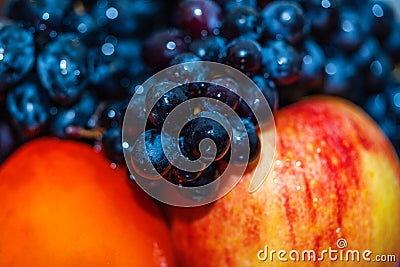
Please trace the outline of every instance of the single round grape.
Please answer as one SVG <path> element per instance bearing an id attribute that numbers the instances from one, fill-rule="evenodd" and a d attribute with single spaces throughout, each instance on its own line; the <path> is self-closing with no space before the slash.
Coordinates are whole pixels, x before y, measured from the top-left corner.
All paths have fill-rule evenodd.
<path id="1" fill-rule="evenodd" d="M 307 88 L 307 90 L 312 90 L 319 91 L 323 87 L 324 77 L 324 70 L 326 58 L 324 52 L 322 48 L 318 43 L 311 39 L 307 39 L 303 45 L 302 60 L 301 73 L 299 78 L 299 82 L 302 86 Z"/>
<path id="2" fill-rule="evenodd" d="M 231 142 L 232 132 L 231 128 L 226 130 L 219 122 L 212 119 L 201 116 L 204 111 L 198 114 L 198 117 L 192 120 L 185 125 L 183 129 L 185 141 L 186 141 L 185 146 L 190 158 L 196 157 L 198 158 L 201 156 L 208 159 L 212 157 L 214 152 L 215 152 L 215 160 L 219 160 L 225 155 L 229 148 Z M 201 145 L 200 142 L 205 139 L 209 139 L 203 148 L 203 154 L 201 154 L 200 149 Z M 214 151 L 212 146 L 209 142 L 214 142 L 216 150 Z"/>
<path id="3" fill-rule="evenodd" d="M 262 52 L 264 70 L 263 71 L 265 77 L 273 79 L 277 85 L 288 85 L 292 84 L 298 80 L 301 70 L 302 61 L 300 56 L 296 49 L 292 46 L 283 41 L 270 41 L 263 47 Z"/>
<path id="4" fill-rule="evenodd" d="M 339 20 L 339 24 L 338 26 L 331 36 L 330 41 L 333 45 L 337 47 L 346 52 L 353 52 L 357 50 L 363 43 L 365 41 L 366 35 L 364 27 L 362 25 L 362 20 L 360 16 L 357 12 L 350 10 L 344 10 L 340 13 Z"/>
<path id="5" fill-rule="evenodd" d="M 171 111 L 180 104 L 190 99 L 190 94 L 184 85 L 179 86 L 175 87 L 174 83 L 165 82 L 154 86 L 149 90 L 146 96 L 146 103 L 147 107 L 150 111 L 148 119 L 157 127 L 160 128 L 163 126 L 165 120 L 168 116 Z M 165 93 L 166 88 L 173 88 L 173 89 Z M 155 103 L 155 105 L 151 106 L 150 103 Z M 190 113 L 190 110 L 186 111 Z M 159 99 L 157 102 L 154 101 Z"/>
<path id="6" fill-rule="evenodd" d="M 311 28 L 311 33 L 323 39 L 330 35 L 337 27 L 339 22 L 339 16 L 340 10 L 338 0 L 308 0 L 306 1 L 301 1 L 305 9 L 305 16 L 309 21 Z"/>
<path id="7" fill-rule="evenodd" d="M 131 157 L 131 162 L 132 166 L 136 173 L 145 178 L 154 180 L 166 175 L 171 168 L 171 164 L 168 160 L 162 146 L 161 130 L 157 129 L 149 129 L 140 135 L 136 142 L 134 144 L 132 148 Z M 168 143 L 173 141 L 171 140 L 163 140 Z"/>
<path id="8" fill-rule="evenodd" d="M 226 50 L 226 54 L 224 58 L 224 63 L 233 67 L 250 76 L 256 74 L 260 70 L 262 63 L 262 56 L 261 47 L 256 41 L 249 39 L 236 39 L 227 45 Z"/>
<path id="9" fill-rule="evenodd" d="M 301 6 L 297 3 L 292 1 L 273 1 L 266 6 L 265 6 L 261 13 L 262 18 L 264 26 L 265 39 L 270 40 L 283 40 L 293 45 L 299 44 L 304 38 L 308 32 L 304 11 Z"/>
<path id="10" fill-rule="evenodd" d="M 184 40 L 184 34 L 180 30 L 174 29 L 166 29 L 168 30 L 163 30 L 152 33 L 143 43 L 142 56 L 145 63 L 150 67 L 156 69 L 161 69 L 167 67 L 170 61 L 177 55 L 186 51 L 187 45 Z"/>
<path id="11" fill-rule="evenodd" d="M 359 92 L 358 88 L 354 86 L 355 78 L 357 73 L 357 69 L 353 62 L 341 55 L 337 55 L 336 57 L 328 58 L 325 65 L 325 84 L 322 92 L 326 94 L 342 96 L 350 99 L 354 99 L 358 98 Z"/>
<path id="12" fill-rule="evenodd" d="M 186 33 L 192 37 L 197 38 L 204 37 L 209 35 L 218 34 L 218 31 L 222 24 L 222 12 L 221 8 L 218 4 L 213 1 L 209 0 L 190 0 L 186 1 L 182 1 L 179 5 L 177 13 L 178 21 L 179 24 L 184 31 Z"/>
<path id="13" fill-rule="evenodd" d="M 49 130 L 51 135 L 61 138 L 65 139 L 70 138 L 79 139 L 83 137 L 78 134 L 69 132 L 68 131 L 69 126 L 73 126 L 85 128 L 88 127 L 94 127 L 94 125 L 91 125 L 91 118 L 95 111 L 98 104 L 98 99 L 96 95 L 93 91 L 85 91 L 82 95 L 78 102 L 72 106 L 67 108 L 59 107 L 60 108 L 52 107 L 50 110 L 51 115 L 50 120 Z"/>
<path id="14" fill-rule="evenodd" d="M 389 2 L 378 0 L 371 0 L 367 2 L 366 6 L 363 10 L 362 14 L 365 22 L 366 22 L 369 32 L 372 32 L 377 39 L 382 41 L 386 39 L 390 34 L 395 21 L 395 14 L 393 9 Z"/>
<path id="15" fill-rule="evenodd" d="M 226 39 L 225 39 L 220 36 L 209 36 L 209 37 L 202 39 L 194 40 L 189 46 L 189 50 L 198 56 L 202 59 L 207 61 L 211 61 L 220 62 L 222 59 L 223 55 L 222 51 L 226 44 Z"/>
<path id="16" fill-rule="evenodd" d="M 81 94 L 88 83 L 89 79 L 87 52 L 86 46 L 80 42 L 79 38 L 73 34 L 63 34 L 65 35 L 60 35 L 52 42 L 46 45 L 46 46 L 37 57 L 37 68 L 38 76 L 43 86 L 48 92 L 50 97 L 56 102 L 62 105 L 69 105 L 78 99 Z"/>
<path id="17" fill-rule="evenodd" d="M 238 94 L 239 86 L 237 82 L 231 78 L 216 78 L 211 80 L 210 79 L 210 83 L 197 83 L 201 88 L 201 93 L 198 95 L 200 96 L 213 99 L 218 100 L 229 106 L 231 109 L 235 109 L 239 103 L 239 96 Z M 209 109 L 214 110 L 214 106 L 214 102 L 210 102 L 205 99 L 206 103 L 204 103 Z"/>
<path id="18" fill-rule="evenodd" d="M 226 15 L 221 31 L 221 34 L 225 37 L 229 39 L 240 37 L 244 37 L 253 39 L 257 39 L 260 37 L 262 29 L 262 21 L 260 15 L 256 9 L 248 6 L 239 5 L 230 9 Z"/>
<path id="19" fill-rule="evenodd" d="M 5 24 L 0 26 L 0 92 L 6 90 L 8 86 L 21 80 L 33 67 L 35 59 L 35 51 L 33 34 L 27 30 L 14 24 Z"/>
<path id="20" fill-rule="evenodd" d="M 25 137 L 30 138 L 35 136 L 44 130 L 44 129 L 49 117 L 50 106 L 48 97 L 45 91 L 39 87 L 37 82 L 33 81 L 28 81 L 18 85 L 10 90 L 7 95 L 6 102 L 6 108 L 15 123 L 16 127 Z"/>

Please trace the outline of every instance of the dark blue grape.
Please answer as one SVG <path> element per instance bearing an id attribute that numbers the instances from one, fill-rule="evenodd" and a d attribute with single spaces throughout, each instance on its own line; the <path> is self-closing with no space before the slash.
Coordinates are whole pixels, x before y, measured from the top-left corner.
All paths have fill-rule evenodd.
<path id="1" fill-rule="evenodd" d="M 364 110 L 374 119 L 378 122 L 383 120 L 387 113 L 387 101 L 386 97 L 384 93 L 380 93 L 376 94 L 373 94 L 368 97 L 363 105 Z"/>
<path id="2" fill-rule="evenodd" d="M 359 13 L 351 10 L 344 10 L 340 13 L 339 20 L 339 24 L 336 30 L 332 34 L 330 39 L 331 43 L 342 50 L 346 52 L 353 52 L 357 50 L 364 42 L 366 37 L 366 33 L 364 28 L 362 24 L 362 20 Z"/>
<path id="3" fill-rule="evenodd" d="M 333 58 L 328 58 L 325 65 L 325 84 L 322 92 L 331 95 L 336 95 L 348 98 L 353 100 L 357 98 L 360 92 L 355 85 L 355 78 L 357 74 L 357 69 L 353 62 L 346 58 L 338 55 L 337 57 Z"/>
<path id="4" fill-rule="evenodd" d="M 107 103 L 107 104 L 102 111 L 100 119 L 100 126 L 105 128 L 122 127 L 122 125 L 125 113 L 127 106 L 127 102 L 125 101 L 123 102 L 111 102 Z"/>
<path id="5" fill-rule="evenodd" d="M 190 94 L 184 85 L 179 86 L 175 87 L 175 84 L 167 82 L 153 86 L 148 92 L 146 96 L 146 103 L 147 107 L 150 111 L 148 120 L 156 126 L 156 127 L 161 128 L 165 120 L 168 116 L 171 111 L 180 104 L 190 99 Z M 165 90 L 169 88 L 175 88 L 167 92 Z M 150 103 L 155 103 L 155 105 L 151 106 Z M 159 100 L 155 102 L 158 98 Z"/>
<path id="6" fill-rule="evenodd" d="M 260 37 L 262 29 L 262 21 L 258 11 L 254 8 L 248 6 L 238 5 L 238 6 L 230 9 L 226 16 L 221 30 L 221 34 L 228 39 L 232 39 L 238 37 L 244 37 L 253 39 L 257 39 Z"/>
<path id="7" fill-rule="evenodd" d="M 77 103 L 75 103 L 72 107 L 66 108 L 59 108 L 61 109 L 53 108 L 51 109 L 50 134 L 56 136 L 60 138 L 79 138 L 83 137 L 78 133 L 74 132 L 70 132 L 70 126 L 78 127 L 79 128 L 94 127 L 91 122 L 91 118 L 95 111 L 98 104 L 98 100 L 96 96 L 93 91 L 86 91 L 82 96 Z"/>
<path id="8" fill-rule="evenodd" d="M 228 162 L 232 162 L 236 164 L 246 164 L 254 162 L 257 158 L 260 152 L 261 146 L 257 131 L 255 126 L 250 120 L 245 118 L 240 118 L 243 123 L 245 128 L 244 130 L 240 125 L 233 125 L 232 130 L 232 141 L 230 155 L 231 153 L 231 160 Z M 248 158 L 245 157 L 248 152 Z"/>
<path id="9" fill-rule="evenodd" d="M 337 28 L 339 21 L 339 5 L 338 0 L 308 0 L 306 1 L 302 1 L 306 12 L 305 17 L 309 20 L 311 28 L 311 32 L 316 35 L 323 39 L 331 34 L 334 29 Z"/>
<path id="10" fill-rule="evenodd" d="M 262 63 L 262 57 L 261 46 L 256 41 L 249 39 L 236 39 L 227 45 L 226 49 L 226 53 L 224 59 L 224 63 L 233 67 L 250 76 L 256 74 L 260 70 Z"/>
<path id="11" fill-rule="evenodd" d="M 122 131 L 121 127 L 117 126 L 115 127 L 111 127 L 106 129 L 103 134 L 101 139 L 102 143 L 102 148 L 107 158 L 112 162 L 116 164 L 121 165 L 125 163 L 125 160 L 123 155 L 122 138 Z"/>
<path id="12" fill-rule="evenodd" d="M 374 37 L 370 37 L 365 40 L 365 41 L 360 47 L 360 48 L 351 55 L 352 59 L 359 68 L 364 69 L 369 68 L 370 65 L 381 51 L 382 50 L 378 41 Z"/>
<path id="13" fill-rule="evenodd" d="M 168 66 L 171 60 L 177 55 L 185 51 L 187 46 L 184 40 L 184 34 L 180 30 L 174 29 L 166 29 L 168 30 L 163 30 L 152 33 L 143 43 L 142 56 L 146 64 L 150 67 L 157 69 L 161 69 Z"/>
<path id="14" fill-rule="evenodd" d="M 265 77 L 273 79 L 277 85 L 288 85 L 292 84 L 298 80 L 300 74 L 302 62 L 301 57 L 295 48 L 283 41 L 270 41 L 263 47 L 262 52 L 264 70 L 263 71 Z"/>
<path id="15" fill-rule="evenodd" d="M 373 33 L 375 37 L 379 40 L 385 40 L 391 32 L 393 24 L 394 26 L 395 17 L 394 10 L 391 5 L 387 1 L 375 0 L 371 0 L 366 3 L 365 12 L 361 14 L 363 14 L 363 19 L 366 23 L 369 31 Z"/>
<path id="16" fill-rule="evenodd" d="M 307 90 L 314 90 L 319 91 L 323 86 L 324 78 L 323 80 L 324 74 L 324 69 L 326 60 L 324 52 L 321 46 L 313 40 L 307 39 L 304 43 L 303 48 L 301 73 L 299 78 L 299 82 L 302 86 L 307 88 Z"/>
<path id="17" fill-rule="evenodd" d="M 102 44 L 98 47 L 90 51 L 90 64 L 93 69 L 91 75 L 91 81 L 95 88 L 101 96 L 108 100 L 112 99 L 119 100 L 125 99 L 134 94 L 134 89 L 137 85 L 142 83 L 148 75 L 148 71 L 141 58 L 141 43 L 139 40 L 130 38 L 123 39 L 121 38 L 117 39 L 112 36 L 107 36 Z"/>
<path id="18" fill-rule="evenodd" d="M 249 99 L 251 107 L 241 98 L 237 111 L 240 117 L 246 118 L 250 120 L 255 124 L 262 123 L 266 121 L 257 121 L 255 114 L 256 113 L 260 114 L 265 112 L 265 108 L 262 104 L 262 102 L 258 99 L 258 95 L 254 87 L 250 88 L 246 88 L 242 87 L 240 90 L 241 94 L 245 99 Z M 278 108 L 279 103 L 278 92 L 274 82 L 272 80 L 264 78 L 263 76 L 256 76 L 252 79 L 267 101 L 272 112 L 275 112 Z"/>
<path id="19" fill-rule="evenodd" d="M 167 70 L 169 81 L 175 81 L 179 83 L 184 83 L 195 80 L 204 80 L 207 74 L 208 68 L 199 63 L 200 64 L 185 64 L 173 67 Z M 185 52 L 175 56 L 171 61 L 169 65 L 171 66 L 179 64 L 193 62 L 198 62 L 202 59 L 193 53 L 189 52 Z"/>
<path id="20" fill-rule="evenodd" d="M 209 0 L 189 0 L 187 1 L 182 1 L 179 5 L 177 12 L 178 22 L 183 31 L 187 34 L 194 38 L 198 38 L 203 37 L 210 35 L 217 35 L 220 28 L 222 24 L 222 12 L 221 8 L 218 4 L 213 1 Z"/>
<path id="21" fill-rule="evenodd" d="M 303 9 L 298 3 L 291 1 L 272 1 L 261 11 L 261 15 L 263 20 L 265 38 L 268 40 L 283 40 L 293 45 L 299 44 L 304 38 L 308 32 L 308 28 L 306 24 L 306 20 Z"/>
<path id="22" fill-rule="evenodd" d="M 160 0 L 112 0 L 106 1 L 102 0 L 98 0 L 96 4 L 91 11 L 93 15 L 97 20 L 98 25 L 104 28 L 109 32 L 119 36 L 137 36 L 145 34 L 154 29 L 157 24 L 161 24 L 165 20 L 163 16 L 165 6 L 165 2 Z"/>
<path id="23" fill-rule="evenodd" d="M 48 92 L 51 98 L 56 102 L 63 105 L 69 105 L 78 99 L 88 82 L 89 74 L 87 63 L 87 50 L 84 44 L 82 44 L 77 36 L 72 34 L 66 34 L 64 35 L 60 35 L 52 42 L 48 44 L 38 56 L 37 61 L 37 70 L 39 78 L 43 86 Z"/>
<path id="24" fill-rule="evenodd" d="M 35 59 L 35 54 L 34 39 L 32 33 L 25 29 L 14 24 L 6 24 L 0 26 L 0 92 L 6 90 L 9 85 L 17 82 L 32 69 Z"/>
<path id="25" fill-rule="evenodd" d="M 38 83 L 34 81 L 28 81 L 13 88 L 8 92 L 6 100 L 6 108 L 15 123 L 16 127 L 23 135 L 25 137 L 29 138 L 38 135 L 44 128 L 49 117 L 50 106 L 48 97 L 45 91 L 39 87 Z"/>
<path id="26" fill-rule="evenodd" d="M 102 32 L 96 21 L 96 19 L 91 13 L 85 12 L 79 12 L 75 10 L 70 12 L 63 21 L 63 32 L 73 32 L 77 34 L 81 40 L 85 42 L 89 46 L 93 46 L 99 43 L 101 37 L 103 37 L 106 33 Z"/>
<path id="27" fill-rule="evenodd" d="M 370 92 L 378 92 L 382 91 L 390 77 L 393 66 L 391 61 L 389 57 L 381 51 L 373 59 L 373 60 L 368 66 L 368 67 L 361 75 L 365 77 L 364 80 L 366 85 L 366 89 Z"/>
<path id="28" fill-rule="evenodd" d="M 183 129 L 185 141 L 185 149 L 188 153 L 190 158 L 196 157 L 198 158 L 201 156 L 208 159 L 213 156 L 213 149 L 210 143 L 206 143 L 204 147 L 203 155 L 201 155 L 200 148 L 200 142 L 205 139 L 211 139 L 207 141 L 210 142 L 214 142 L 216 150 L 215 160 L 221 159 L 225 155 L 229 148 L 231 141 L 232 133 L 232 129 L 226 129 L 218 122 L 212 119 L 204 117 L 204 111 L 198 114 L 199 117 L 192 120 L 185 125 Z M 212 111 L 210 115 L 213 115 Z"/>
<path id="29" fill-rule="evenodd" d="M 132 147 L 131 158 L 131 163 L 134 170 L 142 177 L 149 179 L 153 179 L 160 178 L 159 174 L 160 176 L 166 176 L 171 167 L 171 165 L 167 158 L 163 149 L 162 144 L 161 131 L 157 129 L 149 129 L 141 135 L 139 137 Z M 172 140 L 162 140 L 167 143 L 173 142 Z"/>
<path id="30" fill-rule="evenodd" d="M 204 60 L 211 61 L 220 62 L 223 56 L 223 55 L 222 51 L 226 44 L 226 39 L 223 38 L 219 36 L 209 36 L 208 38 L 195 40 L 189 45 L 189 50 Z"/>
<path id="31" fill-rule="evenodd" d="M 200 83 L 202 82 L 197 83 L 197 86 L 200 86 L 199 89 L 201 92 L 198 96 L 215 99 L 221 101 L 232 109 L 236 109 L 239 103 L 239 96 L 238 94 L 239 86 L 237 82 L 231 78 L 218 78 L 210 80 L 210 83 Z M 207 106 L 211 111 L 217 111 L 218 106 L 215 105 L 214 102 L 210 102 L 206 100 L 203 106 Z M 194 83 L 190 86 L 196 86 L 196 83 Z"/>

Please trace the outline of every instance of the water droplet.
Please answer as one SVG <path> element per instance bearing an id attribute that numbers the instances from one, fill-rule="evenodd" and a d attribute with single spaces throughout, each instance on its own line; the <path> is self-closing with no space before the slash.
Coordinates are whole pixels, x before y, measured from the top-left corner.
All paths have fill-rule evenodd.
<path id="1" fill-rule="evenodd" d="M 296 190 L 299 190 L 297 191 L 301 190 L 301 186 L 297 185 L 296 188 Z"/>
<path id="2" fill-rule="evenodd" d="M 302 166 L 302 162 L 300 161 L 296 161 L 295 165 L 298 167 Z"/>
<path id="3" fill-rule="evenodd" d="M 384 12 L 382 8 L 379 4 L 374 4 L 372 8 L 372 13 L 373 11 L 374 16 L 379 17 L 377 18 L 383 17 L 384 13 Z"/>
<path id="4" fill-rule="evenodd" d="M 104 44 L 103 44 L 101 49 L 103 54 L 106 55 L 112 55 L 114 52 L 114 46 L 110 43 L 106 43 Z"/>
<path id="5" fill-rule="evenodd" d="M 116 8 L 112 7 L 111 7 L 106 10 L 106 14 L 107 18 L 112 19 L 114 19 L 118 17 L 118 10 Z"/>
<path id="6" fill-rule="evenodd" d="M 174 50 L 176 47 L 176 43 L 172 41 L 170 41 L 166 44 L 166 48 L 169 50 Z"/>
<path id="7" fill-rule="evenodd" d="M 200 8 L 196 8 L 195 10 L 194 8 L 194 14 L 197 16 L 201 16 L 202 14 L 202 10 Z"/>
<path id="8" fill-rule="evenodd" d="M 111 162 L 110 166 L 112 169 L 116 169 L 117 165 L 118 164 L 112 163 Z"/>

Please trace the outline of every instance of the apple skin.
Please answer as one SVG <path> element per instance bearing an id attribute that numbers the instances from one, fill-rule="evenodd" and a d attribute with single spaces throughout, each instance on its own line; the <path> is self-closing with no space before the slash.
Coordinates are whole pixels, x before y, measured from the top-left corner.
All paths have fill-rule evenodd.
<path id="1" fill-rule="evenodd" d="M 329 261 L 326 253 L 324 262 L 280 262 L 275 254 L 272 263 L 269 257 L 265 262 L 258 259 L 257 254 L 267 245 L 269 250 L 284 250 L 288 253 L 292 250 L 314 250 L 318 253 L 330 247 L 337 250 L 337 240 L 343 238 L 347 241 L 349 250 L 369 250 L 373 252 L 371 258 L 378 254 L 395 254 L 398 261 L 400 254 L 400 168 L 398 159 L 390 143 L 374 122 L 359 108 L 343 99 L 333 97 L 319 96 L 309 98 L 280 110 L 276 114 L 277 143 L 273 169 L 260 189 L 252 194 L 247 191 L 253 172 L 249 170 L 234 189 L 223 198 L 209 205 L 195 208 L 184 208 L 165 206 L 171 229 L 178 266 L 363 266 L 397 266 L 397 263 L 377 263 Z M 268 147 L 263 145 L 263 151 Z M 266 256 L 260 252 L 260 257 Z"/>
<path id="2" fill-rule="evenodd" d="M 51 266 L 155 266 L 174 266 L 174 257 L 167 225 L 161 211 L 150 197 L 128 179 L 124 169 L 112 169 L 108 160 L 88 145 L 74 141 L 59 140 L 54 138 L 40 138 L 25 144 L 8 158 L 0 169 L 0 266 L 25 266 L 36 267 Z"/>

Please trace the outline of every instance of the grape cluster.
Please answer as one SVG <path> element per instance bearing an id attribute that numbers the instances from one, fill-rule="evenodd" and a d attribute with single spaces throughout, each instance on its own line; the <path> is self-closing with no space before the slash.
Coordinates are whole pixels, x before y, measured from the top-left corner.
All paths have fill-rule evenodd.
<path id="1" fill-rule="evenodd" d="M 129 156 L 132 169 L 137 176 L 154 181 L 163 177 L 174 184 L 182 186 L 198 186 L 200 181 L 202 185 L 208 184 L 216 179 L 228 163 L 235 164 L 239 166 L 246 166 L 256 160 L 260 151 L 260 144 L 258 124 L 252 109 L 241 111 L 244 101 L 238 94 L 239 84 L 231 77 L 220 77 L 206 82 L 200 81 L 179 83 L 171 81 L 181 69 L 188 69 L 191 65 L 186 64 L 167 72 L 166 80 L 152 85 L 144 94 L 142 105 L 129 105 L 148 114 L 144 132 L 136 131 L 132 128 L 139 118 L 129 113 L 129 120 L 123 124 L 131 141 L 136 132 L 136 140 L 128 144 L 132 145 Z M 236 121 L 226 109 L 244 115 Z M 185 165 L 184 161 L 191 162 L 197 165 L 180 167 L 178 161 Z M 192 72 L 188 75 L 201 75 L 202 71 Z M 202 65 L 193 65 L 202 70 Z M 257 98 L 248 98 L 257 103 Z M 178 109 L 179 114 L 171 114 Z M 185 74 L 181 78 L 188 79 Z M 172 120 L 167 116 L 173 116 Z"/>
<path id="2" fill-rule="evenodd" d="M 121 137 L 122 121 L 129 98 L 133 95 L 135 86 L 142 82 L 153 73 L 144 63 L 141 55 L 142 47 L 146 33 L 157 29 L 168 23 L 168 8 L 164 1 L 158 0 L 89 1 L 85 0 L 40 1 L 18 0 L 9 0 L 4 7 L 0 24 L 0 140 L 1 146 L 0 163 L 19 145 L 33 138 L 47 136 L 80 140 L 100 147 L 113 163 L 123 165 L 124 161 L 122 154 Z"/>
<path id="3" fill-rule="evenodd" d="M 298 100 L 304 96 L 317 93 L 337 95 L 347 98 L 361 106 L 377 121 L 400 152 L 400 80 L 399 76 L 400 50 L 400 21 L 391 5 L 383 0 L 274 0 L 177 0 L 168 2 L 160 0 L 77 0 L 46 1 L 8 0 L 0 25 L 0 162 L 22 143 L 33 138 L 46 135 L 80 140 L 100 147 L 111 161 L 118 165 L 124 165 L 121 127 L 130 97 L 145 80 L 158 71 L 175 64 L 204 60 L 223 63 L 239 70 L 253 80 L 267 99 L 272 111 Z M 227 156 L 238 153 L 230 149 L 233 142 L 239 142 L 247 135 L 251 143 L 250 161 L 256 160 L 259 150 L 256 120 L 253 111 L 261 107 L 250 107 L 235 94 L 234 81 L 225 81 L 226 87 L 207 84 L 192 84 L 188 86 L 178 86 L 162 99 L 172 100 L 158 103 L 149 114 L 147 131 L 142 134 L 139 129 L 132 129 L 134 135 L 145 134 L 147 142 L 138 146 L 157 152 L 151 160 L 156 163 L 157 170 L 171 181 L 192 185 L 204 184 L 217 177 Z M 180 138 L 181 149 L 189 159 L 199 157 L 194 136 L 187 136 L 193 132 L 216 141 L 218 153 L 216 162 L 202 172 L 189 174 L 170 165 L 159 151 L 160 128 L 167 115 L 178 104 L 198 96 L 205 96 L 224 102 L 242 118 L 246 131 L 233 128 L 231 132 L 223 131 L 210 120 L 198 119 L 187 125 Z M 150 95 L 135 99 L 139 106 L 146 102 L 146 97 L 157 97 L 159 88 L 155 88 Z M 147 115 L 145 106 L 142 110 L 130 110 L 139 118 Z M 190 74 L 200 76 L 207 70 L 193 69 Z M 238 87 L 250 100 L 255 92 L 243 90 Z M 210 137 L 206 133 L 207 126 L 213 133 Z M 180 75 L 186 75 L 187 70 L 182 69 Z"/>
<path id="4" fill-rule="evenodd" d="M 363 107 L 378 123 L 391 140 L 398 151 L 400 151 L 400 115 L 400 78 L 399 74 L 400 52 L 400 23 L 394 8 L 389 2 L 382 0 L 354 1 L 332 0 L 294 0 L 290 1 L 252 0 L 217 0 L 213 1 L 190 0 L 179 2 L 173 12 L 174 20 L 170 28 L 152 34 L 147 40 L 152 40 L 143 51 L 145 62 L 153 71 L 168 67 L 167 61 L 173 64 L 197 58 L 227 64 L 241 71 L 250 77 L 263 91 L 273 110 L 294 102 L 307 95 L 314 94 L 326 94 L 344 97 Z M 237 110 L 242 117 L 251 117 L 249 110 L 244 104 Z M 153 54 L 161 55 L 156 61 L 145 60 Z M 160 42 L 167 45 L 161 46 L 153 45 Z M 169 41 L 175 44 L 168 48 Z"/>

